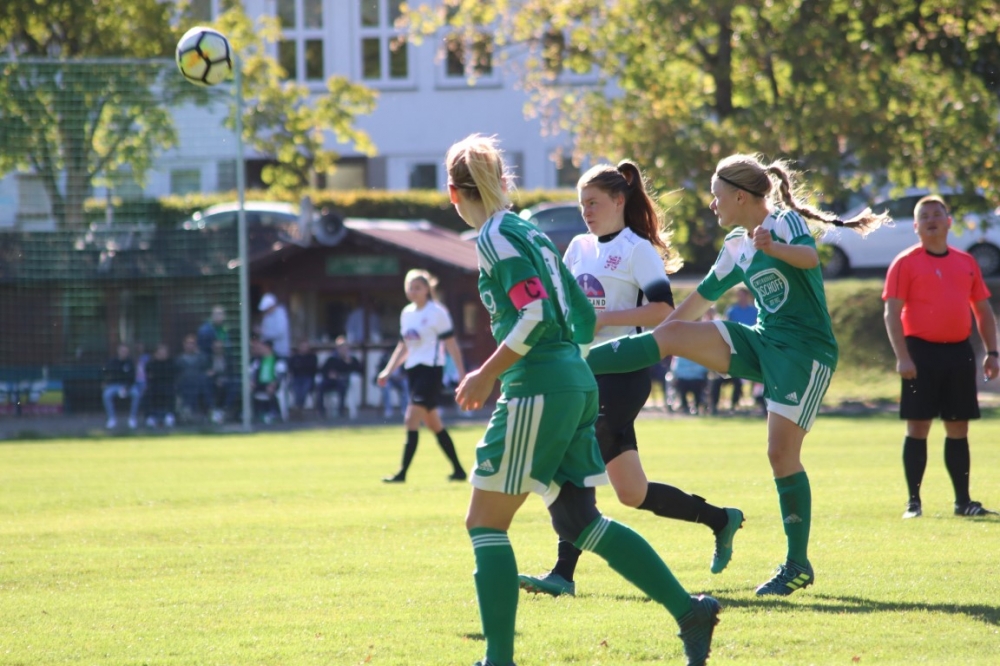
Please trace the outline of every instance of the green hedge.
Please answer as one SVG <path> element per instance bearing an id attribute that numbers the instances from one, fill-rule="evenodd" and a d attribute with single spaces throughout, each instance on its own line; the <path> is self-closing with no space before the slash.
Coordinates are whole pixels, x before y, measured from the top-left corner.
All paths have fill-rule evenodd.
<path id="1" fill-rule="evenodd" d="M 443 227 L 462 232 L 468 228 L 454 210 L 445 193 L 431 190 L 396 191 L 370 190 L 340 191 L 317 190 L 307 192 L 316 207 L 329 206 L 339 211 L 346 217 L 403 219 L 424 219 Z M 714 217 L 705 209 L 697 211 L 688 203 L 675 202 L 667 207 L 667 215 L 674 231 L 673 244 L 684 259 L 688 270 L 707 270 L 715 259 L 723 234 Z M 114 219 L 116 224 L 152 223 L 158 226 L 173 227 L 196 212 L 215 204 L 234 201 L 236 194 L 230 193 L 199 194 L 114 202 Z M 543 202 L 575 201 L 577 196 L 575 189 L 516 191 L 515 210 L 521 210 Z M 100 223 L 106 219 L 106 200 L 92 199 L 86 206 L 87 222 Z M 265 191 L 251 191 L 246 194 L 246 200 L 284 200 L 298 204 L 299 200 L 285 199 Z"/>
<path id="2" fill-rule="evenodd" d="M 338 191 L 317 190 L 304 193 L 312 199 L 314 207 L 330 206 L 348 217 L 406 219 L 425 219 L 435 224 L 461 232 L 468 228 L 455 211 L 446 193 L 429 190 L 398 191 L 370 190 Z M 195 212 L 216 204 L 235 201 L 235 193 L 230 193 L 196 194 L 130 201 L 115 201 L 114 217 L 116 224 L 151 223 L 160 226 L 173 226 L 189 217 Z M 515 202 L 517 210 L 550 201 L 576 200 L 575 190 L 535 190 L 518 192 Z M 102 222 L 106 217 L 106 201 L 94 199 L 86 204 L 88 222 Z M 285 200 L 298 205 L 299 200 L 283 199 L 265 191 L 251 191 L 246 193 L 246 200 Z"/>

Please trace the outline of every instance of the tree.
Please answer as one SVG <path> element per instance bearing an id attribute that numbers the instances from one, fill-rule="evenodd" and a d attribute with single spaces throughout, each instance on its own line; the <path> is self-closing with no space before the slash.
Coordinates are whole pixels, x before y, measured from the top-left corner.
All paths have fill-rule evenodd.
<path id="1" fill-rule="evenodd" d="M 696 220 L 708 202 L 708 178 L 719 158 L 734 152 L 754 152 L 796 160 L 816 198 L 830 202 L 857 188 L 890 182 L 900 186 L 939 183 L 986 190 L 996 201 L 1000 192 L 1000 122 L 997 19 L 994 2 L 954 0 L 889 2 L 882 0 L 775 0 L 765 3 L 742 3 L 731 0 L 504 0 L 486 4 L 472 0 L 445 0 L 443 5 L 416 7 L 407 18 L 413 34 L 428 36 L 441 30 L 474 33 L 492 29 L 499 56 L 516 69 L 532 100 L 527 112 L 543 116 L 552 129 L 572 136 L 575 160 L 633 158 L 646 167 L 660 190 L 684 189 L 671 212 L 675 221 Z M 704 229 L 680 223 L 677 228 L 682 242 Z"/>
<path id="2" fill-rule="evenodd" d="M 164 84 L 163 66 L 144 62 L 127 63 L 123 60 L 65 66 L 69 59 L 97 55 L 148 58 L 171 51 L 175 36 L 169 28 L 169 6 L 152 0 L 142 0 L 120 7 L 82 1 L 21 0 L 0 4 L 0 47 L 11 56 L 0 64 L 0 174 L 28 166 L 41 177 L 59 223 L 73 226 L 83 223 L 83 204 L 91 189 L 91 182 L 102 173 L 110 173 L 128 163 L 140 174 L 147 168 L 157 146 L 170 147 L 177 140 L 167 113 L 154 102 L 153 86 Z"/>
<path id="3" fill-rule="evenodd" d="M 171 57 L 183 27 L 191 23 L 186 4 L 139 0 L 119 4 L 86 0 L 18 0 L 0 3 L 0 51 L 8 55 L 0 64 L 0 174 L 28 167 L 41 177 L 60 226 L 74 227 L 84 223 L 83 205 L 99 178 L 111 179 L 122 169 L 140 183 L 159 152 L 175 146 L 177 139 L 170 108 L 187 100 L 205 104 L 218 100 L 218 94 L 187 85 L 168 61 L 152 59 Z M 366 152 L 374 150 L 367 136 L 352 126 L 355 116 L 373 110 L 374 93 L 334 76 L 328 82 L 329 95 L 310 105 L 308 90 L 282 80 L 285 74 L 265 52 L 263 43 L 237 1 L 231 0 L 218 25 L 233 29 L 230 39 L 235 49 L 247 48 L 245 97 L 248 101 L 244 137 L 257 149 L 276 158 L 280 165 L 269 172 L 275 185 L 302 186 L 309 168 L 327 169 L 337 157 L 322 146 L 326 131 Z M 264 35 L 276 34 L 264 26 Z"/>

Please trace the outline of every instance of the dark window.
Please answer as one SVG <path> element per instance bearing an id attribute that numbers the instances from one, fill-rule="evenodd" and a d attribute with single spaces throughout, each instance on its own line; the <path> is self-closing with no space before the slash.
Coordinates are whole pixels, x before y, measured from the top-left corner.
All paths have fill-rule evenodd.
<path id="1" fill-rule="evenodd" d="M 364 79 L 381 79 L 380 42 L 379 38 L 366 38 L 362 40 L 362 52 L 363 74 Z"/>
<path id="2" fill-rule="evenodd" d="M 407 78 L 408 74 L 408 52 L 406 39 L 402 37 L 398 37 L 391 40 L 389 56 L 390 60 L 389 65 L 389 72 L 390 78 L 397 79 Z"/>
<path id="3" fill-rule="evenodd" d="M 574 165 L 569 161 L 564 159 L 561 165 L 557 167 L 557 187 L 576 188 L 578 182 L 581 175 L 581 171 L 580 167 Z"/>
<path id="4" fill-rule="evenodd" d="M 410 189 L 437 189 L 437 165 L 433 164 L 418 164 L 411 167 L 409 178 L 409 185 Z"/>
<path id="5" fill-rule="evenodd" d="M 311 39 L 305 41 L 305 78 L 312 81 L 324 79 L 323 42 L 321 39 Z"/>
<path id="6" fill-rule="evenodd" d="M 291 40 L 283 40 L 278 43 L 278 64 L 285 70 L 286 78 L 293 80 L 298 79 L 296 49 L 296 42 Z"/>
<path id="7" fill-rule="evenodd" d="M 322 0 L 304 0 L 304 5 L 303 9 L 304 17 L 304 27 L 309 28 L 323 28 L 323 7 Z"/>
<path id="8" fill-rule="evenodd" d="M 282 28 L 296 28 L 296 0 L 277 0 L 277 14 Z"/>
<path id="9" fill-rule="evenodd" d="M 367 27 L 374 27 L 379 26 L 379 0 L 360 0 L 361 12 L 361 25 Z"/>

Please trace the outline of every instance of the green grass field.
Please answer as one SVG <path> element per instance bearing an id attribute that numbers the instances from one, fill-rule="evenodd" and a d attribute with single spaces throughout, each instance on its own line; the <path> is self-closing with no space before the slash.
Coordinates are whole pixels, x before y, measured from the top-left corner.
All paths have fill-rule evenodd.
<path id="1" fill-rule="evenodd" d="M 472 578 L 473 558 L 463 522 L 470 487 L 444 481 L 449 467 L 426 432 L 406 485 L 382 485 L 380 477 L 397 469 L 401 427 L 208 437 L 187 436 L 8 443 L 0 444 L 0 665 L 336 665 L 471 664 L 484 653 Z M 764 423 L 756 419 L 643 419 L 638 427 L 647 474 L 746 512 L 748 522 L 736 539 L 734 561 L 723 575 L 710 575 L 711 533 L 704 526 L 668 521 L 618 505 L 608 487 L 598 492 L 605 513 L 635 527 L 650 540 L 689 590 L 715 594 L 725 607 L 714 645 L 713 664 L 998 664 L 1000 656 L 1000 520 L 952 517 L 950 484 L 943 468 L 940 424 L 932 432 L 922 520 L 901 521 L 905 493 L 900 460 L 902 425 L 892 416 L 848 418 L 821 416 L 804 452 L 814 494 L 812 558 L 818 583 L 786 600 L 757 600 L 752 591 L 784 556 L 784 539 L 766 458 Z M 587 553 L 578 568 L 576 599 L 521 596 L 516 653 L 520 666 L 684 663 L 675 626 L 668 614 L 614 575 L 598 558 Z M 521 571 L 542 572 L 553 562 L 555 539 L 540 499 L 531 498 L 510 531 Z M 991 417 L 972 425 L 973 497 L 1000 508 L 1000 423 Z M 470 462 L 482 425 L 464 424 L 451 430 L 465 462 Z"/>

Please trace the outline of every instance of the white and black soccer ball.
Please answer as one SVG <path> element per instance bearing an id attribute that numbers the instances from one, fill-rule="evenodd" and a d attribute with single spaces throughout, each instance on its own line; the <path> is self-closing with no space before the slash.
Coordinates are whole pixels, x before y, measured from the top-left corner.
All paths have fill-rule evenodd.
<path id="1" fill-rule="evenodd" d="M 200 86 L 213 86 L 230 77 L 233 69 L 232 52 L 228 39 L 221 33 L 211 28 L 199 26 L 187 31 L 178 42 L 176 53 L 176 62 L 181 73 L 189 81 Z"/>

